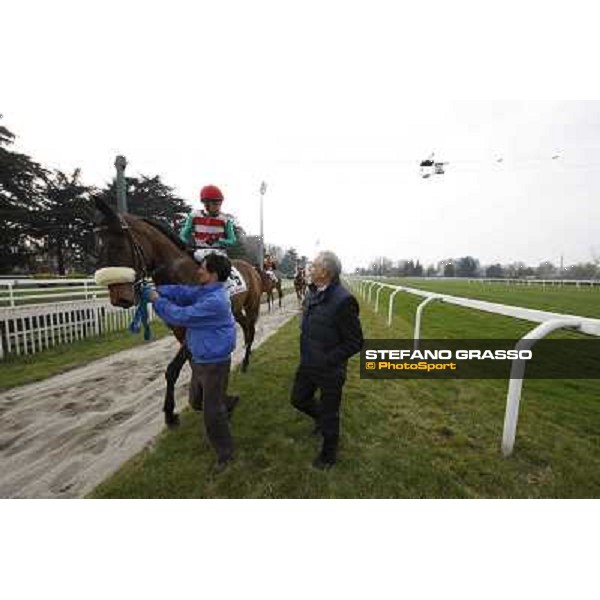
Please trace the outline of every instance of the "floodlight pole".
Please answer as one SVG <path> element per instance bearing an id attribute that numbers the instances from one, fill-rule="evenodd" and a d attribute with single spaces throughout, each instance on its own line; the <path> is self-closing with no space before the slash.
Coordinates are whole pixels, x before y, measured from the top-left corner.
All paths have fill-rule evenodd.
<path id="1" fill-rule="evenodd" d="M 126 190 L 125 169 L 127 165 L 126 157 L 119 155 L 116 158 L 114 163 L 117 171 L 116 182 L 117 204 L 117 212 L 121 214 L 128 212 Z"/>
<path id="2" fill-rule="evenodd" d="M 263 202 L 267 187 L 265 182 L 263 181 L 260 187 L 260 250 L 260 255 L 259 257 L 260 263 L 259 263 L 261 270 L 264 264 L 264 260 L 265 248 L 264 243 L 263 220 Z"/>

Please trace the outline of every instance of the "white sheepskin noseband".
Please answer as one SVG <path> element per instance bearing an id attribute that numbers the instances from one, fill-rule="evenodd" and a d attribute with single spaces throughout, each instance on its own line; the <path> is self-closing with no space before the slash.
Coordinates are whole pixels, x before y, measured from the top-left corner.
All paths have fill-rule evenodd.
<path id="1" fill-rule="evenodd" d="M 115 284 L 133 283 L 135 280 L 135 273 L 134 269 L 127 267 L 107 267 L 99 269 L 95 272 L 94 277 L 96 284 L 102 286 L 109 286 Z"/>

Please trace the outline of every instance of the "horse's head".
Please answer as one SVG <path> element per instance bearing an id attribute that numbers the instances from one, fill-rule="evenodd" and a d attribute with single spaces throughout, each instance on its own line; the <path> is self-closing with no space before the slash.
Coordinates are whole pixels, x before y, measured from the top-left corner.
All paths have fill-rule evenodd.
<path id="1" fill-rule="evenodd" d="M 95 231 L 96 235 L 97 263 L 98 269 L 95 274 L 96 283 L 108 286 L 111 305 L 128 308 L 135 303 L 137 288 L 146 274 L 146 269 L 143 250 L 131 229 L 129 221 L 124 217 L 119 215 L 101 199 L 96 199 L 95 204 L 99 214 L 96 223 Z"/>

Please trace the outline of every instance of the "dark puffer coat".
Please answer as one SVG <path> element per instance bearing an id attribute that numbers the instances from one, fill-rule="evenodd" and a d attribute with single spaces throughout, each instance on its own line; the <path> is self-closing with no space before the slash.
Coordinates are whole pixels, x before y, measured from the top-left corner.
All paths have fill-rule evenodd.
<path id="1" fill-rule="evenodd" d="M 340 283 L 332 283 L 324 290 L 319 292 L 314 285 L 310 286 L 305 300 L 301 328 L 301 366 L 334 371 L 345 371 L 348 359 L 360 350 L 363 344 L 363 335 L 359 317 L 359 306 L 354 296 Z"/>

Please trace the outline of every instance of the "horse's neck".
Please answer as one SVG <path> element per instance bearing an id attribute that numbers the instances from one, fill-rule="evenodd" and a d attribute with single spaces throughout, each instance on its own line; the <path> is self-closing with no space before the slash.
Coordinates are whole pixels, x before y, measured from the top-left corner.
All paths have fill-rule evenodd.
<path id="1" fill-rule="evenodd" d="M 192 257 L 178 247 L 167 237 L 150 226 L 144 223 L 139 232 L 143 235 L 144 252 L 148 257 L 148 261 L 154 283 L 158 285 L 173 284 L 191 284 L 196 282 L 198 266 Z"/>
<path id="2" fill-rule="evenodd" d="M 153 273 L 153 279 L 156 285 L 175 284 L 191 284 L 197 282 L 197 271 L 198 267 L 192 258 L 184 254 L 161 260 L 157 268 Z"/>

